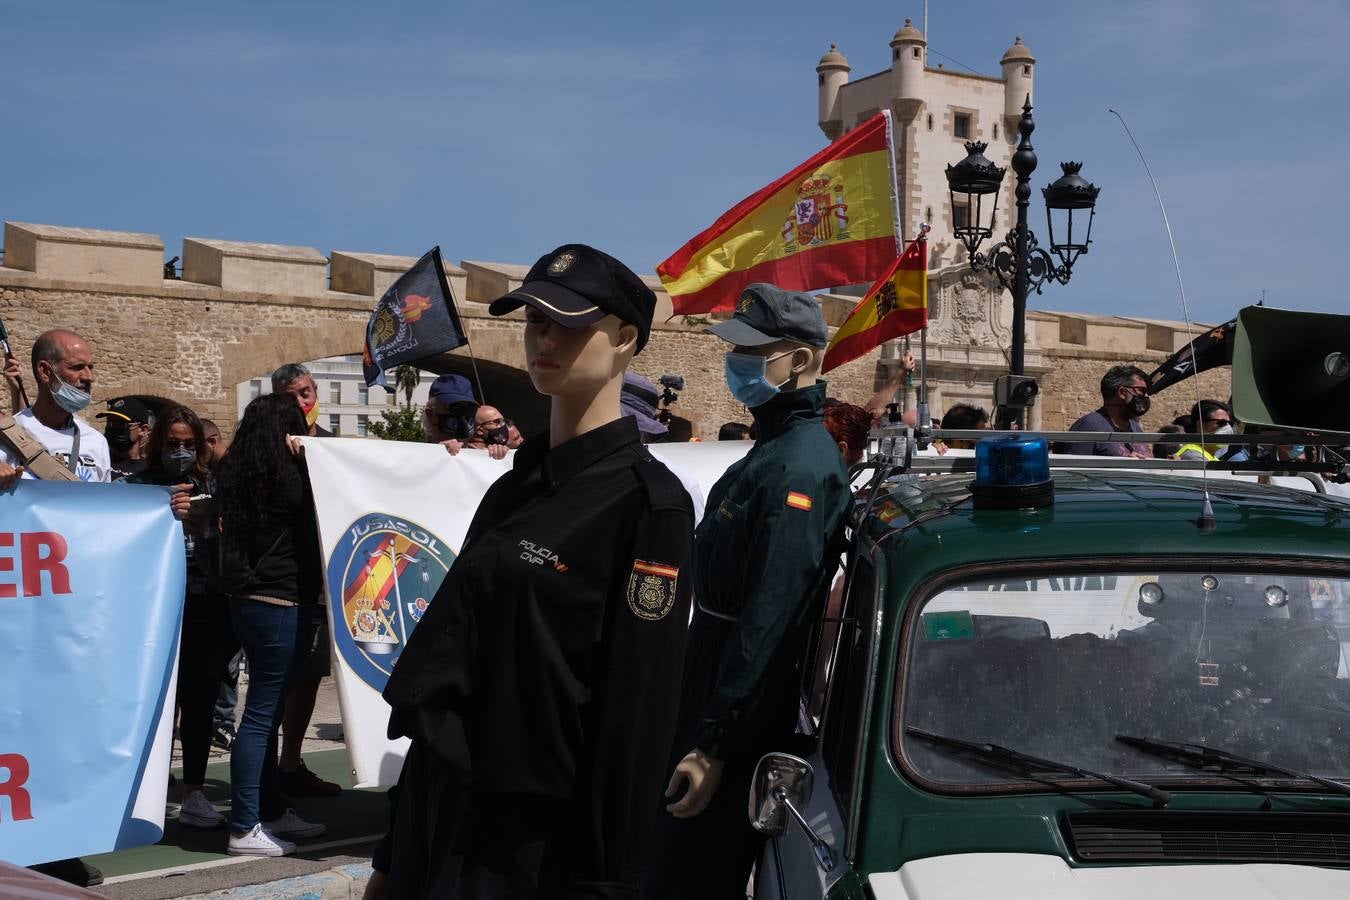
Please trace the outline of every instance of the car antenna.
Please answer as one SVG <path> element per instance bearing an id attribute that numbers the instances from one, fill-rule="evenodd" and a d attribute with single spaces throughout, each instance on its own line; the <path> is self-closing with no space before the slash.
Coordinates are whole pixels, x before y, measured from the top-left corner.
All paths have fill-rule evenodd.
<path id="1" fill-rule="evenodd" d="M 1195 363 L 1194 330 L 1190 316 L 1177 252 L 1165 205 L 1158 186 L 1140 146 L 1120 113 L 1108 106 L 1108 111 L 1117 117 L 1134 147 L 1144 167 L 1158 202 L 1173 258 L 1187 334 L 1192 367 Z M 1204 454 L 1202 442 L 1202 484 L 1203 500 L 1201 514 L 1195 523 L 1201 531 L 1214 531 L 1217 526 L 1208 489 L 1207 473 L 1208 467 Z M 1195 381 L 1197 413 L 1202 413 L 1199 381 Z M 1203 422 L 1197 422 L 1201 432 L 1203 434 Z"/>

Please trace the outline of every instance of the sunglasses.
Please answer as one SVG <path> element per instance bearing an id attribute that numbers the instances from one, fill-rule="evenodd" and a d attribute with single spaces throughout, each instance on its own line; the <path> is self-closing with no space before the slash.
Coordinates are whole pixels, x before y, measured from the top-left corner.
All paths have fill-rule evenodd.
<path id="1" fill-rule="evenodd" d="M 172 450 L 180 449 L 195 450 L 197 446 L 195 440 L 180 441 L 175 439 L 169 439 L 164 442 L 165 449 Z"/>

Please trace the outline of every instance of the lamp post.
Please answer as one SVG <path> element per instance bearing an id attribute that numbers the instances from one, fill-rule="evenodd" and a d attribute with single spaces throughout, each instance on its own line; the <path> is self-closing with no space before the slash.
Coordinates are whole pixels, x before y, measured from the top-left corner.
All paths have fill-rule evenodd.
<path id="1" fill-rule="evenodd" d="M 1062 163 L 1063 175 L 1044 190 L 1051 254 L 1041 247 L 1027 224 L 1031 190 L 1030 177 L 1038 162 L 1029 138 L 1035 127 L 1028 95 L 1018 127 L 1020 140 L 1010 162 L 1016 176 L 1016 225 L 986 255 L 978 250 L 985 239 L 992 237 L 998 192 L 1006 170 L 984 158 L 985 142 L 966 142 L 967 158 L 946 168 L 956 237 L 966 246 L 974 271 L 993 270 L 1002 286 L 1013 294 L 1014 307 L 1010 375 L 1024 376 L 1025 317 L 1027 296 L 1032 288 L 1039 294 L 1048 281 L 1068 283 L 1074 262 L 1088 250 L 1098 188 L 1080 177 L 1081 162 Z M 1089 211 L 1086 226 L 1081 223 L 1081 210 Z M 1074 211 L 1080 212 L 1077 235 L 1075 231 Z M 990 199 L 987 216 L 984 209 L 986 198 Z M 964 206 L 964 219 L 957 213 Z"/>

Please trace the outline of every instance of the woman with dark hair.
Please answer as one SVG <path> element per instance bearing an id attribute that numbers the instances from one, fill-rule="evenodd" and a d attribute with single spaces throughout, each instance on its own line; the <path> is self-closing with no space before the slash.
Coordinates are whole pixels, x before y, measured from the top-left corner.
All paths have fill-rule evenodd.
<path id="1" fill-rule="evenodd" d="M 197 828 L 218 828 L 226 822 L 203 793 L 213 725 L 213 710 L 221 672 L 236 648 L 224 599 L 210 591 L 194 553 L 195 539 L 200 536 L 199 525 L 191 519 L 184 521 L 187 577 L 177 679 L 177 704 L 180 710 L 179 735 L 183 756 L 183 785 L 179 824 Z M 161 410 L 147 440 L 144 469 L 124 479 L 128 482 L 180 487 L 205 501 L 214 492 L 214 482 L 209 469 L 210 453 L 199 417 L 188 407 L 174 406 Z"/>
<path id="2" fill-rule="evenodd" d="M 231 752 L 232 803 L 228 854 L 278 856 L 294 853 L 295 845 L 284 837 L 313 837 L 326 831 L 325 825 L 306 822 L 285 806 L 277 769 L 277 740 L 286 694 L 299 659 L 312 640 L 313 608 L 322 593 L 322 563 L 310 489 L 302 458 L 292 451 L 293 439 L 308 432 L 304 414 L 291 395 L 278 393 L 261 396 L 247 406 L 232 443 L 217 469 L 220 517 L 219 559 L 236 561 L 239 571 L 229 573 L 234 584 L 228 602 L 230 618 L 247 660 L 249 685 L 242 719 Z"/>

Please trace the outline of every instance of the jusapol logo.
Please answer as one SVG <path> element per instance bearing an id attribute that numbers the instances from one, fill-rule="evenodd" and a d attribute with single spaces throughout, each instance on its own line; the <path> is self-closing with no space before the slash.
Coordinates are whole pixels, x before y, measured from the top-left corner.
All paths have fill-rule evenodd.
<path id="1" fill-rule="evenodd" d="M 374 512 L 361 517 L 345 530 L 328 563 L 329 602 L 333 617 L 335 642 L 350 667 L 372 688 L 382 691 L 402 650 L 456 558 L 449 546 L 439 537 L 415 522 Z"/>

